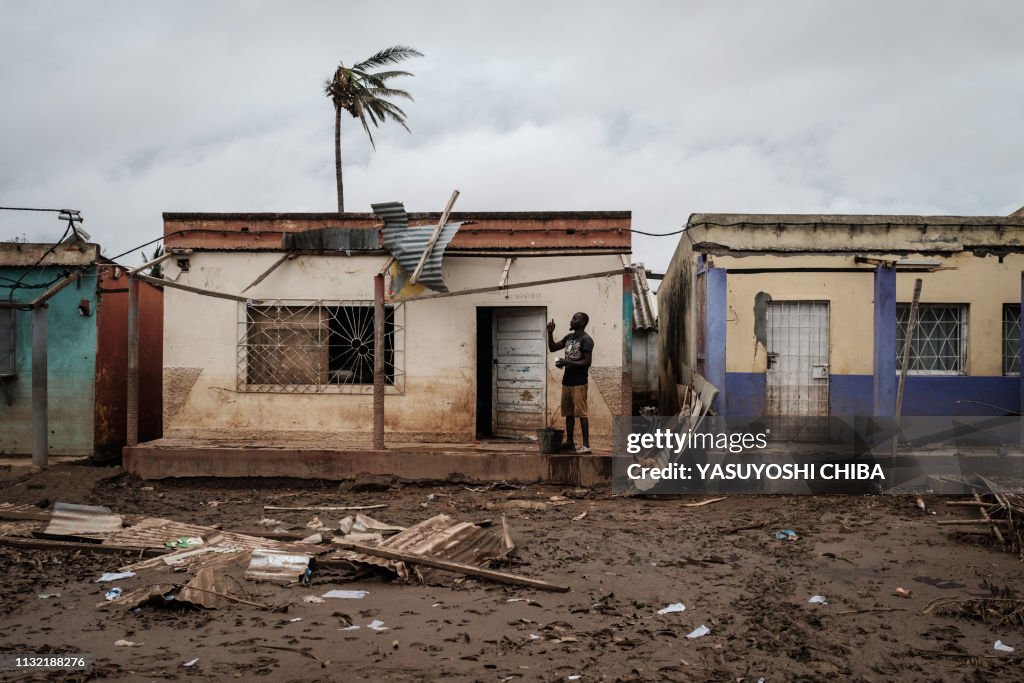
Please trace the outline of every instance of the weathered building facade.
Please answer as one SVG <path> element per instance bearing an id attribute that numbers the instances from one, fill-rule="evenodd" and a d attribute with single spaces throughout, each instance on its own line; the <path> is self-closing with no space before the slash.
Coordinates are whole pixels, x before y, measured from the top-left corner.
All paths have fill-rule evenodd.
<path id="1" fill-rule="evenodd" d="M 1004 414 L 1021 410 L 1020 345 L 1021 274 L 1024 268 L 1024 217 L 887 216 L 693 214 L 659 291 L 662 355 L 662 411 L 674 409 L 675 386 L 692 367 L 721 389 L 715 408 L 721 414 L 739 416 L 892 416 L 898 375 L 915 279 L 923 280 L 918 322 L 911 340 L 902 414 L 924 416 Z"/>
<path id="2" fill-rule="evenodd" d="M 164 436 L 169 438 L 291 442 L 297 441 L 366 442 L 372 434 L 375 276 L 385 268 L 387 286 L 384 343 L 386 370 L 384 417 L 388 442 L 465 442 L 488 436 L 521 437 L 562 421 L 558 415 L 561 374 L 547 350 L 545 324 L 554 319 L 557 338 L 567 333 L 570 315 L 581 309 L 591 316 L 588 331 L 596 342 L 591 377 L 591 425 L 595 436 L 610 435 L 612 416 L 628 410 L 632 288 L 625 258 L 630 252 L 629 212 L 548 212 L 540 213 L 453 213 L 443 252 L 428 264 L 429 277 L 444 280 L 440 289 L 409 283 L 409 273 L 389 257 L 382 218 L 374 214 L 165 214 L 165 247 L 190 252 L 164 263 L 165 277 L 178 284 L 231 295 L 226 298 L 175 289 L 166 290 L 164 337 Z M 407 214 L 409 226 L 436 226 L 439 214 Z M 391 232 L 392 244 L 404 235 Z"/>
<path id="3" fill-rule="evenodd" d="M 33 410 L 33 400 L 42 400 L 48 455 L 117 458 L 126 442 L 125 421 L 127 354 L 127 278 L 122 268 L 100 256 L 98 245 L 71 241 L 59 244 L 0 243 L 0 393 L 0 454 L 31 455 L 39 426 L 40 406 Z M 144 389 L 139 432 L 149 439 L 160 437 L 160 394 L 158 381 L 161 364 L 162 290 L 146 283 L 140 290 L 140 333 L 146 342 L 140 354 L 140 370 L 149 380 Z M 45 383 L 34 379 L 34 346 L 45 349 Z M 52 290 L 52 296 L 32 305 Z"/>

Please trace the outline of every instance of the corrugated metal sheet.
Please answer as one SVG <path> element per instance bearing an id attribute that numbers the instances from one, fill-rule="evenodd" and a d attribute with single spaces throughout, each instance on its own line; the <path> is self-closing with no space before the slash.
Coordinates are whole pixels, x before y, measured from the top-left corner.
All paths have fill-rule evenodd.
<path id="1" fill-rule="evenodd" d="M 381 246 L 379 235 L 377 230 L 370 228 L 322 228 L 298 232 L 284 233 L 282 240 L 282 248 L 288 251 L 337 251 L 354 250 L 358 251 L 379 250 Z"/>
<path id="2" fill-rule="evenodd" d="M 402 203 L 398 202 L 371 205 L 374 212 L 384 220 L 383 241 L 385 248 L 392 254 L 410 276 L 414 271 L 434 231 L 436 226 L 409 227 L 407 214 Z M 444 227 L 427 260 L 418 282 L 437 292 L 447 292 L 442 273 L 442 260 L 446 248 L 459 229 L 461 223 L 448 223 Z"/>
<path id="3" fill-rule="evenodd" d="M 442 514 L 419 523 L 379 544 L 378 547 L 409 553 L 429 556 L 473 565 L 482 566 L 490 560 L 502 557 L 509 552 L 500 536 L 468 522 L 462 522 Z M 410 576 L 408 568 L 404 562 L 388 560 L 351 551 L 342 551 L 336 557 L 353 562 L 381 567 L 396 573 L 403 579 L 408 580 Z M 422 581 L 430 570 L 424 567 L 416 567 L 415 571 Z"/>
<path id="4" fill-rule="evenodd" d="M 297 581 L 302 577 L 309 565 L 312 555 L 264 548 L 252 550 L 250 561 L 244 575 L 245 579 L 286 584 Z"/>
<path id="5" fill-rule="evenodd" d="M 123 523 L 122 517 L 112 513 L 111 509 L 101 506 L 90 506 L 56 502 L 53 511 L 50 522 L 46 529 L 45 533 L 53 535 L 90 535 L 114 533 L 121 530 Z"/>
<path id="6" fill-rule="evenodd" d="M 633 330 L 657 330 L 657 317 L 655 305 L 648 283 L 644 266 L 642 263 L 630 266 L 633 274 L 632 283 L 634 304 L 633 308 Z"/>

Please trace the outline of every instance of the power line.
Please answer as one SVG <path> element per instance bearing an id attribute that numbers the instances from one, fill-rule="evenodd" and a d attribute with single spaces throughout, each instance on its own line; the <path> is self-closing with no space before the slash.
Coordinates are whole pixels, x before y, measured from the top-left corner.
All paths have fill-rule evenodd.
<path id="1" fill-rule="evenodd" d="M 686 232 L 687 228 L 683 228 L 676 231 L 665 233 L 653 233 L 632 229 L 631 228 L 630 232 L 648 236 L 657 237 L 672 236 L 680 234 Z"/>

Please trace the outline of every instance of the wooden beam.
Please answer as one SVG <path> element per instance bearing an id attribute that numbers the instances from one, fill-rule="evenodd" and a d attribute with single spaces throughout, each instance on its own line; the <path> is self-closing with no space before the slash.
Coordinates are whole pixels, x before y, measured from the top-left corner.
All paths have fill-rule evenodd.
<path id="1" fill-rule="evenodd" d="M 374 505 L 350 506 L 322 506 L 300 507 L 263 506 L 264 511 L 309 511 L 313 512 L 328 511 L 357 511 L 366 510 L 387 508 L 389 504 L 376 504 Z"/>
<path id="2" fill-rule="evenodd" d="M 916 278 L 904 344 L 901 355 L 901 365 L 899 369 L 899 376 L 894 415 L 893 436 L 891 455 L 896 458 L 898 447 L 899 425 L 901 414 L 905 383 L 908 372 L 909 355 L 917 322 L 918 311 L 923 283 L 922 279 Z"/>
<path id="3" fill-rule="evenodd" d="M 80 278 L 81 274 L 80 270 L 73 272 L 64 279 L 54 285 L 41 295 L 34 300 L 31 304 L 32 308 L 37 308 L 60 291 Z"/>
<path id="4" fill-rule="evenodd" d="M 360 544 L 342 541 L 335 541 L 335 545 L 350 550 L 368 555 L 415 564 L 486 579 L 507 584 L 536 588 L 542 590 L 557 592 L 568 592 L 569 588 L 540 580 L 523 577 L 509 573 L 477 567 L 472 565 L 378 547 L 366 546 Z"/>
<path id="5" fill-rule="evenodd" d="M 546 285 L 578 280 L 606 277 L 620 276 L 625 272 L 621 269 L 614 270 L 535 281 L 511 284 L 501 287 L 489 287 L 470 289 L 444 293 L 437 293 L 390 300 L 389 303 L 408 302 L 435 299 L 474 294 L 484 293 Z"/>
<path id="6" fill-rule="evenodd" d="M 0 536 L 0 545 L 28 549 L 51 550 L 82 550 L 100 553 L 133 553 L 148 556 L 157 556 L 167 554 L 169 550 L 158 548 L 145 548 L 117 545 L 108 545 L 100 543 L 89 543 L 35 539 L 5 536 Z"/>
<path id="7" fill-rule="evenodd" d="M 171 280 L 155 278 L 138 273 L 132 277 L 155 285 L 177 289 L 205 296 L 236 301 L 244 303 L 251 302 L 255 304 L 260 304 L 264 301 L 256 299 L 250 299 L 242 296 L 223 293 L 190 286 L 178 283 Z"/>
<path id="8" fill-rule="evenodd" d="M 426 246 L 414 271 L 410 279 L 410 284 L 415 285 L 421 275 L 427 261 L 434 247 L 442 232 L 450 214 L 454 204 L 459 195 L 459 191 L 456 188 L 453 192 L 444 210 L 441 215 L 439 222 Z"/>
<path id="9" fill-rule="evenodd" d="M 506 259 L 501 277 L 498 285 L 501 289 L 507 286 L 510 268 L 515 257 L 510 257 Z"/>
<path id="10" fill-rule="evenodd" d="M 284 254 L 276 261 L 255 280 L 242 290 L 243 293 L 262 282 L 281 265 L 287 260 L 295 259 L 295 253 L 289 252 Z"/>
<path id="11" fill-rule="evenodd" d="M 178 255 L 176 252 L 166 251 L 164 254 L 141 265 L 135 268 L 127 270 L 128 275 L 132 275 L 150 268 L 161 263 L 166 260 Z"/>

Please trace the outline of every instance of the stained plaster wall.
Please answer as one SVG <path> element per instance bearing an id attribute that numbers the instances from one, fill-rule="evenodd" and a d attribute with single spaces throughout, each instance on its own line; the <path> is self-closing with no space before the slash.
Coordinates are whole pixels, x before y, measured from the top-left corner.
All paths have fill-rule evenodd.
<path id="1" fill-rule="evenodd" d="M 48 360 L 47 374 L 49 449 L 50 455 L 92 455 L 94 443 L 95 362 L 97 349 L 97 283 L 95 270 L 87 270 L 79 279 L 56 294 L 47 302 Z M 31 454 L 33 442 L 32 397 L 32 313 L 19 310 L 16 314 L 16 377 L 4 380 L 10 399 L 9 406 L 5 395 L 0 394 L 0 454 Z M 0 267 L 0 272 L 5 277 L 32 285 L 47 284 L 64 272 L 64 267 L 47 266 L 39 268 Z M 39 295 L 43 289 L 20 290 L 18 299 L 28 299 Z M 89 301 L 91 316 L 79 315 L 78 306 L 81 300 Z"/>
<path id="2" fill-rule="evenodd" d="M 476 355 L 475 332 L 477 306 L 542 306 L 557 323 L 556 336 L 567 333 L 568 320 L 576 310 L 585 310 L 592 320 L 588 329 L 596 343 L 591 379 L 591 425 L 596 438 L 611 434 L 611 416 L 619 411 L 622 362 L 622 277 L 616 276 L 498 292 L 406 303 L 404 314 L 405 381 L 402 395 L 389 390 L 385 405 L 385 427 L 392 441 L 466 441 L 474 438 L 476 419 Z M 240 303 L 201 296 L 168 288 L 165 292 L 164 361 L 164 433 L 165 437 L 289 440 L 342 439 L 369 441 L 372 428 L 372 395 L 243 393 L 236 390 Z M 277 269 L 262 283 L 245 293 L 255 299 L 341 299 L 373 301 L 373 277 L 383 264 L 384 256 L 301 256 Z M 182 283 L 229 293 L 239 293 L 280 257 L 280 253 L 193 253 L 188 273 L 169 266 L 165 275 Z M 621 267 L 619 256 L 519 258 L 512 264 L 510 283 L 611 270 Z M 452 290 L 497 286 L 505 262 L 501 258 L 447 257 L 444 266 L 446 282 Z M 549 424 L 561 423 L 558 413 L 561 372 L 553 368 L 554 355 L 549 358 L 547 407 Z"/>
<path id="3" fill-rule="evenodd" d="M 869 271 L 853 273 L 728 273 L 727 372 L 766 372 L 764 318 L 767 301 L 804 300 L 828 301 L 830 310 L 830 372 L 839 375 L 872 375 L 873 321 L 873 274 Z M 966 304 L 968 309 L 967 374 L 973 376 L 1002 376 L 1002 317 L 1004 304 L 1020 304 L 1020 275 L 1024 265 L 1024 255 L 1007 255 L 1001 264 L 996 256 L 978 257 L 964 252 L 941 259 L 943 266 L 952 269 L 928 273 L 897 271 L 897 302 L 909 303 L 912 297 L 915 278 L 923 279 L 921 303 Z M 713 258 L 714 266 L 727 269 L 752 268 L 863 268 L 850 256 L 753 256 L 741 258 L 722 256 Z M 936 259 L 940 257 L 915 255 L 902 258 Z"/>

